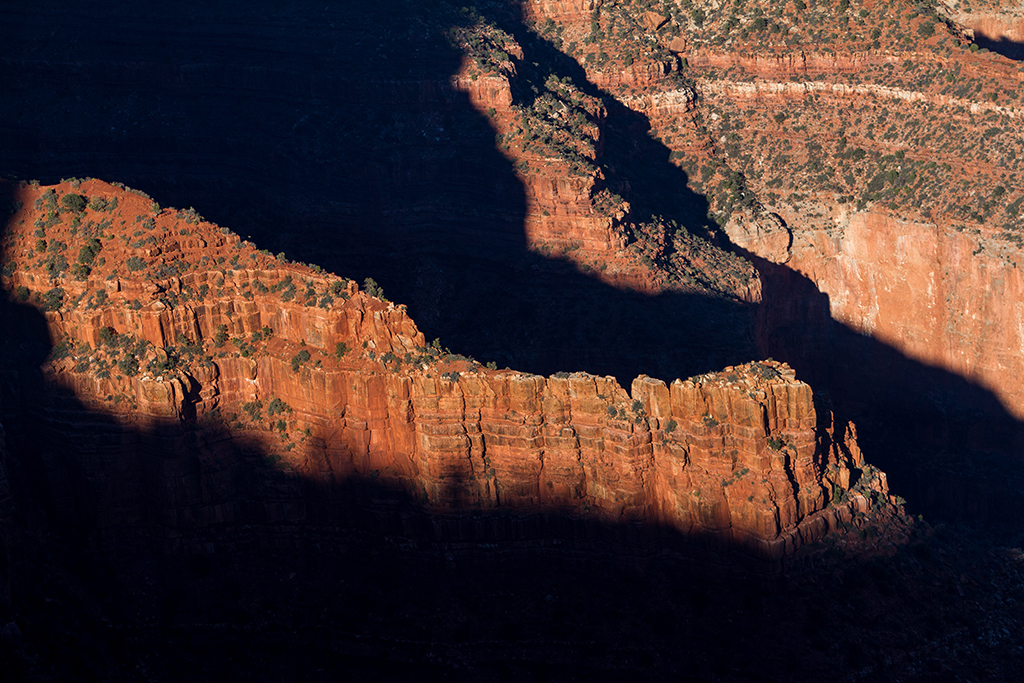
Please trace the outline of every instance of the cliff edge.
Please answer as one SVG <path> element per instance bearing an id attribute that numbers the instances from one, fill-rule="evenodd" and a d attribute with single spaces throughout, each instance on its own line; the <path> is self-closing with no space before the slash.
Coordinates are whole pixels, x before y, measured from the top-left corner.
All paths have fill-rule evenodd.
<path id="1" fill-rule="evenodd" d="M 52 342 L 41 390 L 25 406 L 49 427 L 42 456 L 50 478 L 62 479 L 63 458 L 45 453 L 72 452 L 82 480 L 97 484 L 90 505 L 101 543 L 114 547 L 149 524 L 151 541 L 165 552 L 195 552 L 212 539 L 236 536 L 252 514 L 223 453 L 244 453 L 257 468 L 324 484 L 362 478 L 402 490 L 460 538 L 460 521 L 468 511 L 495 511 L 526 515 L 556 511 L 585 521 L 638 522 L 679 532 L 717 553 L 733 551 L 775 566 L 800 548 L 872 515 L 899 515 L 881 474 L 863 462 L 852 425 L 834 424 L 831 412 L 787 366 L 769 359 L 673 382 L 638 376 L 627 392 L 615 378 L 565 372 L 546 377 L 490 367 L 426 341 L 401 306 L 387 301 L 372 280 L 362 286 L 310 266 L 275 257 L 189 211 L 162 209 L 147 196 L 93 179 L 46 187 L 18 184 L 4 242 L 3 286 L 11 298 L 41 310 Z M 270 524 L 260 543 L 289 544 L 288 530 L 315 518 L 296 493 L 265 503 Z M 159 437 L 114 440 L 113 431 L 125 428 Z M 97 415 L 112 422 L 106 428 L 85 436 Z"/>

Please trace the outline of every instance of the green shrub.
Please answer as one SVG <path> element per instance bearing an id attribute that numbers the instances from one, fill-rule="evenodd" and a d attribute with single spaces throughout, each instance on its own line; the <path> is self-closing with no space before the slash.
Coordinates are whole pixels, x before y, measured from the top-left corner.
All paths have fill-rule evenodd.
<path id="1" fill-rule="evenodd" d="M 86 265 L 91 265 L 102 249 L 102 244 L 97 238 L 90 238 L 80 250 L 78 256 L 78 263 Z"/>
<path id="2" fill-rule="evenodd" d="M 127 356 L 118 362 L 118 367 L 124 375 L 131 377 L 137 375 L 139 372 L 139 362 L 135 355 L 129 353 Z"/>
<path id="3" fill-rule="evenodd" d="M 242 406 L 243 411 L 247 413 L 253 421 L 260 419 L 261 412 L 263 407 L 262 402 L 257 399 L 251 402 L 243 403 Z"/>
<path id="4" fill-rule="evenodd" d="M 117 207 L 117 198 L 114 197 L 109 200 L 99 197 L 93 197 L 88 204 L 88 208 L 97 211 L 111 211 Z"/>
<path id="5" fill-rule="evenodd" d="M 281 301 L 289 301 L 295 298 L 296 291 L 296 287 L 289 276 L 284 279 L 288 283 L 281 289 Z"/>
<path id="6" fill-rule="evenodd" d="M 67 270 L 69 265 L 66 259 L 61 254 L 55 253 L 51 253 L 46 259 L 44 263 L 45 270 L 53 278 L 60 276 L 63 272 Z"/>
<path id="7" fill-rule="evenodd" d="M 275 396 L 270 402 L 268 406 L 268 415 L 272 416 L 279 414 L 283 414 L 287 412 L 291 412 L 291 408 L 284 402 Z"/>
<path id="8" fill-rule="evenodd" d="M 364 290 L 369 296 L 382 299 L 385 297 L 382 289 L 374 279 L 368 277 L 364 281 Z"/>
<path id="9" fill-rule="evenodd" d="M 301 365 L 302 364 L 309 361 L 311 357 L 308 351 L 303 349 L 291 359 L 291 364 L 293 372 L 298 372 Z"/>
<path id="10" fill-rule="evenodd" d="M 113 347 L 119 346 L 120 342 L 120 337 L 114 328 L 108 326 L 100 329 L 99 334 L 100 343 Z"/>
<path id="11" fill-rule="evenodd" d="M 146 261 L 136 256 L 132 256 L 127 259 L 126 265 L 130 271 L 137 271 L 146 268 L 148 264 L 147 265 Z"/>
<path id="12" fill-rule="evenodd" d="M 56 287 L 46 292 L 43 296 L 42 300 L 45 309 L 49 311 L 55 311 L 61 308 L 63 304 L 65 294 L 62 288 Z"/>
<path id="13" fill-rule="evenodd" d="M 84 212 L 88 204 L 88 200 L 85 196 L 78 194 L 67 194 L 62 197 L 60 203 L 64 209 L 77 213 Z"/>
<path id="14" fill-rule="evenodd" d="M 53 346 L 48 358 L 51 360 L 57 360 L 65 358 L 71 355 L 74 350 L 74 341 L 68 337 L 63 337 L 60 341 Z"/>

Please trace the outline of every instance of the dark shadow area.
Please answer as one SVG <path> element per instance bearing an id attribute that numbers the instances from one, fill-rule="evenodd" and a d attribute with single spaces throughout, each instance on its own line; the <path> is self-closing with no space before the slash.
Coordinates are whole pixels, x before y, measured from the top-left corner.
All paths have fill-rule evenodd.
<path id="1" fill-rule="evenodd" d="M 804 559 L 773 585 L 758 580 L 728 547 L 685 538 L 665 528 L 581 519 L 562 512 L 425 508 L 399 486 L 364 477 L 320 483 L 281 469 L 263 452 L 246 448 L 219 424 L 189 420 L 132 427 L 81 404 L 39 372 L 51 346 L 41 313 L 0 295 L 0 417 L 7 438 L 0 442 L 0 524 L 4 554 L 0 577 L 0 651 L 6 680 L 196 681 L 369 680 L 563 681 L 635 679 L 675 681 L 812 681 L 868 675 L 874 680 L 934 680 L 913 675 L 921 670 L 1009 679 L 1024 666 L 1014 638 L 1022 626 L 1012 601 L 1024 599 L 1024 588 L 1006 577 L 1006 558 L 980 562 L 960 537 L 919 527 L 909 547 L 892 557 L 847 557 L 837 550 Z M 949 588 L 946 600 L 931 600 L 936 584 Z M 1001 592 L 999 605 L 987 596 L 993 580 Z M 965 572 L 973 581 L 954 591 Z"/>
<path id="2" fill-rule="evenodd" d="M 438 336 L 455 351 L 538 374 L 577 369 L 617 376 L 625 385 L 640 372 L 672 380 L 771 354 L 790 363 L 805 377 L 829 390 L 844 418 L 857 420 L 869 459 L 892 473 L 894 488 L 917 511 L 984 524 L 1002 522 L 1011 536 L 1020 530 L 1018 426 L 990 395 L 951 373 L 928 368 L 831 320 L 823 295 L 792 271 L 760 262 L 766 300 L 761 310 L 728 299 L 674 294 L 651 297 L 612 289 L 566 264 L 528 252 L 524 235 L 525 195 L 509 161 L 495 150 L 494 130 L 450 82 L 463 57 L 442 35 L 459 15 L 450 4 L 384 0 L 376 3 L 166 3 L 118 14 L 102 2 L 75 6 L 55 2 L 2 10 L 8 38 L 0 51 L 0 77 L 9 100 L 0 110 L 0 171 L 49 182 L 78 174 L 125 182 L 172 206 L 191 207 L 264 247 L 359 280 L 375 277 L 389 298 L 405 303 L 428 339 Z M 647 118 L 609 99 L 602 164 L 610 188 L 626 193 L 638 218 L 661 216 L 708 235 L 706 199 L 687 189 L 685 174 L 669 162 L 669 150 L 647 136 Z M 479 10 L 517 38 L 526 52 L 512 87 L 521 102 L 548 73 L 571 77 L 583 90 L 600 97 L 576 62 L 530 34 L 512 8 L 491 5 Z M 990 472 L 1011 472 L 1001 483 Z"/>
<path id="3" fill-rule="evenodd" d="M 983 34 L 975 31 L 973 42 L 981 48 L 984 48 L 1001 55 L 1009 59 L 1017 61 L 1024 60 L 1024 43 L 1011 40 L 1003 36 L 996 38 L 991 38 Z"/>
<path id="4" fill-rule="evenodd" d="M 791 269 L 736 249 L 756 265 L 762 279 L 764 302 L 758 312 L 759 347 L 764 355 L 785 361 L 798 370 L 798 377 L 830 395 L 839 417 L 856 422 L 860 444 L 872 463 L 886 471 L 892 491 L 908 499 L 908 511 L 937 519 L 978 525 L 979 531 L 1006 543 L 1020 543 L 1024 516 L 1024 464 L 1021 426 L 992 392 L 956 374 L 906 358 L 902 353 L 831 318 L 828 295 L 819 291 L 812 281 Z"/>

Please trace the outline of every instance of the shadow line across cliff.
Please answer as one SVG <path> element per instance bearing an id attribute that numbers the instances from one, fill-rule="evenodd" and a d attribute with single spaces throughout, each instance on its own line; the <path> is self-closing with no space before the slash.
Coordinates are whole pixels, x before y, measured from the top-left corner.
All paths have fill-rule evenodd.
<path id="1" fill-rule="evenodd" d="M 671 380 L 770 355 L 786 360 L 831 397 L 845 419 L 857 418 L 872 461 L 893 473 L 894 490 L 909 499 L 913 510 L 985 524 L 1004 522 L 1009 534 L 1020 533 L 1022 501 L 1010 483 L 1003 497 L 989 473 L 1019 471 L 1019 426 L 990 394 L 954 374 L 923 366 L 883 344 L 856 334 L 829 318 L 827 302 L 812 284 L 784 267 L 757 261 L 764 283 L 764 303 L 760 308 L 725 298 L 670 294 L 651 297 L 608 287 L 564 262 L 531 253 L 524 238 L 525 194 L 509 161 L 495 149 L 493 128 L 450 83 L 463 57 L 443 36 L 463 16 L 453 4 L 385 0 L 353 7 L 319 3 L 165 3 L 122 13 L 101 2 L 71 12 L 58 1 L 2 10 L 10 39 L 0 50 L 0 80 L 11 97 L 0 110 L 0 165 L 4 172 L 51 181 L 74 173 L 127 182 L 170 204 L 198 206 L 200 212 L 268 248 L 357 279 L 375 277 L 391 299 L 406 303 L 421 329 L 461 353 L 541 375 L 569 369 L 615 375 L 624 383 L 641 372 Z M 521 20 L 516 3 L 480 3 L 477 11 L 517 38 L 526 53 L 512 88 L 523 99 L 550 73 L 571 77 L 579 87 L 607 102 L 607 139 L 600 163 L 610 186 L 627 191 L 638 220 L 655 215 L 680 222 L 696 234 L 710 234 L 706 198 L 687 189 L 685 173 L 669 162 L 669 149 L 647 136 L 649 122 L 590 85 L 580 65 L 531 32 Z"/>
<path id="2" fill-rule="evenodd" d="M 984 48 L 1001 55 L 1011 60 L 1018 61 L 1024 60 L 1024 43 L 1012 40 L 1004 36 L 1000 36 L 996 39 L 975 31 L 974 41 L 980 48 Z"/>
<path id="3" fill-rule="evenodd" d="M 816 589 L 757 580 L 730 546 L 653 525 L 581 519 L 562 510 L 472 510 L 453 501 L 449 508 L 428 508 L 401 486 L 362 476 L 327 478 L 297 476 L 216 422 L 184 420 L 141 423 L 83 403 L 41 371 L 54 345 L 43 312 L 0 289 L 0 654 L 9 680 L 281 681 L 376 680 L 621 680 L 641 671 L 651 680 L 818 680 L 823 669 L 806 655 L 835 649 L 814 627 L 829 617 L 819 606 L 833 600 L 836 612 L 884 587 L 896 597 L 901 574 L 882 559 L 868 561 L 878 576 L 837 592 L 832 589 L 837 570 L 856 575 L 863 560 L 835 555 L 802 564 L 799 576 Z M 854 667 L 870 665 L 886 642 L 880 638 L 858 648 L 841 647 L 825 666 L 834 672 L 838 655 Z M 934 617 L 926 606 L 899 600 L 891 604 L 908 623 Z M 10 225 L 0 229 L 0 262 L 9 246 Z M 781 619 L 800 635 L 786 634 L 771 645 Z M 878 629 L 866 618 L 852 627 L 869 635 Z M 922 535 L 921 547 L 932 553 L 936 542 Z M 751 656 L 736 661 L 730 653 L 737 647 Z"/>
<path id="4" fill-rule="evenodd" d="M 512 84 L 513 94 L 526 103 L 548 75 L 569 76 L 585 93 L 603 100 L 607 108 L 605 148 L 599 161 L 608 184 L 623 192 L 633 205 L 633 220 L 671 220 L 754 263 L 762 281 L 762 302 L 742 309 L 754 322 L 754 349 L 750 358 L 773 357 L 791 365 L 815 390 L 828 394 L 840 420 L 855 420 L 868 459 L 888 473 L 894 491 L 908 499 L 911 511 L 939 519 L 973 524 L 1005 542 L 1020 542 L 1024 531 L 1024 429 L 990 390 L 953 372 L 916 361 L 890 346 L 832 319 L 828 297 L 810 279 L 784 265 L 778 265 L 733 245 L 708 217 L 709 200 L 689 188 L 687 174 L 670 161 L 670 149 L 646 133 L 652 128 L 646 116 L 626 107 L 588 81 L 584 68 L 512 15 L 496 11 L 490 17 L 523 46 L 525 54 Z M 683 328 L 705 319 L 688 316 L 679 321 Z M 663 333 L 669 338 L 681 328 L 668 326 Z M 686 339 L 681 338 L 679 352 L 686 354 Z M 652 314 L 656 306 L 649 303 L 643 313 Z M 713 320 L 701 330 L 717 326 Z"/>
<path id="5" fill-rule="evenodd" d="M 867 671 L 880 680 L 923 665 L 939 670 L 1009 672 L 1024 664 L 1009 640 L 974 656 L 961 648 L 936 653 L 931 641 L 967 629 L 972 643 L 983 622 L 1019 629 L 977 589 L 936 603 L 930 599 L 935 581 L 956 581 L 966 570 L 979 581 L 1000 580 L 999 567 L 973 566 L 951 539 L 920 529 L 912 546 L 890 558 L 845 556 L 837 549 L 804 561 L 788 580 L 765 585 L 737 564 L 732 549 L 651 525 L 584 520 L 559 510 L 522 511 L 426 508 L 402 487 L 370 477 L 307 478 L 279 468 L 264 450 L 251 448 L 216 423 L 191 420 L 131 423 L 87 406 L 53 384 L 39 369 L 52 347 L 41 313 L 0 293 L 0 460 L 0 653 L 10 680 L 280 681 L 379 680 L 612 681 L 642 675 L 652 681 L 806 681 Z M 1008 584 L 1003 595 L 1014 596 L 1020 589 Z"/>

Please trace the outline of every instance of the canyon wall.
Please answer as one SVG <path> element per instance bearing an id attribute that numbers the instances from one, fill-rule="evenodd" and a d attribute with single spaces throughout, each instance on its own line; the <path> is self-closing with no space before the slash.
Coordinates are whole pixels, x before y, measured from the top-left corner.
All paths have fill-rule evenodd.
<path id="1" fill-rule="evenodd" d="M 648 156 L 669 156 L 662 173 L 668 186 L 676 165 L 685 170 L 684 182 L 707 195 L 709 209 L 739 252 L 761 260 L 759 290 L 747 300 L 760 302 L 760 352 L 791 359 L 798 371 L 845 395 L 850 387 L 834 381 L 834 331 L 812 331 L 823 323 L 796 310 L 821 304 L 837 330 L 865 336 L 905 356 L 909 370 L 932 368 L 950 373 L 948 383 L 934 382 L 917 397 L 964 416 L 979 411 L 998 421 L 1024 417 L 1024 398 L 1015 379 L 1021 372 L 1020 277 L 1020 85 L 1024 72 L 1016 62 L 965 43 L 957 32 L 926 13 L 882 6 L 851 10 L 822 8 L 793 13 L 766 5 L 727 12 L 710 3 L 695 3 L 693 11 L 554 2 L 524 4 L 524 18 L 538 32 L 573 55 L 606 97 L 649 120 L 648 136 L 663 144 Z M 1014 18 L 1004 12 L 1002 24 L 984 13 L 955 14 L 952 20 L 1013 42 Z M 889 388 L 891 372 L 865 362 L 858 401 Z M 983 403 L 960 393 L 961 379 L 997 399 Z M 787 289 L 796 280 L 807 280 L 814 302 L 793 303 L 802 294 Z M 628 198 L 658 191 L 653 179 L 643 185 L 635 175 Z M 617 223 L 627 226 L 643 217 L 630 200 Z M 649 47 L 645 55 L 614 39 L 627 34 Z M 606 152 L 604 170 L 624 162 Z M 656 207 L 670 217 L 674 206 L 664 201 Z M 703 31 L 694 31 L 697 16 L 706 17 Z M 764 31 L 772 21 L 790 29 Z M 899 20 L 884 23 L 886 12 Z"/>
<path id="2" fill-rule="evenodd" d="M 797 233 L 788 265 L 811 279 L 828 298 L 833 319 L 898 349 L 908 356 L 930 366 L 946 368 L 975 383 L 994 391 L 1014 418 L 1024 419 L 1024 395 L 1015 379 L 1024 371 L 1021 351 L 1024 347 L 1024 320 L 1018 303 L 1024 294 L 1021 271 L 1016 262 L 988 249 L 980 237 L 876 212 L 855 212 L 836 221 L 842 230 L 834 237 L 821 231 Z"/>
<path id="3" fill-rule="evenodd" d="M 734 552 L 775 566 L 799 548 L 890 504 L 884 476 L 863 463 L 852 426 L 839 423 L 787 366 L 766 360 L 670 383 L 641 375 L 626 392 L 615 378 L 578 373 L 543 376 L 491 369 L 427 343 L 403 308 L 370 295 L 353 282 L 261 253 L 237 236 L 173 210 L 154 210 L 147 198 L 91 180 L 49 188 L 20 185 L 5 241 L 4 288 L 12 298 L 42 307 L 53 346 L 41 386 L 25 407 L 45 429 L 37 444 L 55 495 L 67 513 L 86 508 L 103 547 L 150 542 L 167 552 L 194 552 L 216 537 L 230 546 L 253 521 L 250 478 L 283 477 L 279 494 L 263 501 L 268 544 L 295 543 L 283 530 L 325 523 L 290 481 L 339 486 L 359 478 L 402 491 L 434 515 L 456 538 L 469 510 L 525 516 L 557 513 L 584 520 L 643 523 L 673 530 L 719 553 Z M 90 209 L 57 209 L 68 195 L 88 198 Z M 54 256 L 84 253 L 72 275 Z M 138 214 L 136 234 L 113 227 Z M 66 472 L 68 453 L 76 460 L 75 473 Z"/>
<path id="4" fill-rule="evenodd" d="M 998 8 L 1003 11 L 991 11 L 997 8 L 987 8 L 989 11 L 955 12 L 952 16 L 953 20 L 969 30 L 969 34 L 977 44 L 1015 59 L 1024 59 L 1024 8 L 1009 6 Z"/>

